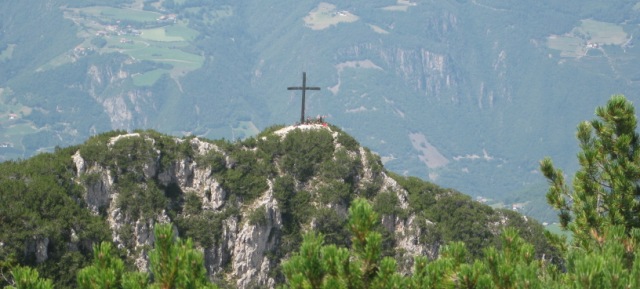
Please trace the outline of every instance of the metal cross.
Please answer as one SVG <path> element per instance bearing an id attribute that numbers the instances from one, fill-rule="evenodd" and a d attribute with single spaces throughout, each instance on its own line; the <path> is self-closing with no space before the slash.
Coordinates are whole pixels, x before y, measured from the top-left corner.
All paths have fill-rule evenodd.
<path id="1" fill-rule="evenodd" d="M 306 72 L 303 72 L 303 80 L 302 87 L 289 87 L 286 89 L 291 90 L 302 90 L 302 98 L 301 115 L 300 124 L 304 123 L 305 107 L 305 94 L 306 90 L 320 90 L 320 87 L 307 87 L 306 84 Z"/>

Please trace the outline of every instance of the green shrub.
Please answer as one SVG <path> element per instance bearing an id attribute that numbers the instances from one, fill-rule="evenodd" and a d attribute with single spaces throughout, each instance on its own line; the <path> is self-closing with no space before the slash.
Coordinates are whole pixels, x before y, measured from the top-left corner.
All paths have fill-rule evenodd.
<path id="1" fill-rule="evenodd" d="M 346 216 L 344 217 L 339 216 L 335 209 L 329 208 L 319 208 L 315 214 L 315 226 L 314 230 L 325 235 L 325 242 L 328 244 L 334 244 L 340 246 L 345 246 L 349 244 L 349 229 L 347 226 L 347 221 Z"/>
<path id="2" fill-rule="evenodd" d="M 379 155 L 373 153 L 367 148 L 365 148 L 365 150 L 367 162 L 374 176 L 378 176 L 383 171 L 384 167 L 381 160 Z"/>
<path id="3" fill-rule="evenodd" d="M 339 132 L 337 136 L 337 142 L 343 146 L 345 148 L 350 151 L 358 151 L 360 147 L 360 145 L 357 140 L 356 140 L 352 137 L 346 133 L 342 132 Z"/>
<path id="4" fill-rule="evenodd" d="M 259 139 L 263 137 L 268 137 L 274 134 L 274 132 L 275 132 L 285 127 L 285 125 L 273 125 L 266 128 L 261 132 L 255 137 Z"/>
<path id="5" fill-rule="evenodd" d="M 349 154 L 347 150 L 343 148 L 338 148 L 334 154 L 334 159 L 327 159 L 320 165 L 319 174 L 326 180 L 340 179 L 352 184 L 353 185 L 354 177 L 360 173 L 362 169 L 362 164 L 358 154 L 354 159 Z"/>
<path id="6" fill-rule="evenodd" d="M 273 191 L 274 197 L 278 202 L 280 209 L 283 214 L 290 213 L 293 205 L 291 202 L 296 192 L 295 187 L 295 180 L 289 175 L 283 175 L 285 176 L 275 178 L 273 185 Z"/>
<path id="7" fill-rule="evenodd" d="M 238 147 L 229 152 L 229 162 L 230 168 L 219 174 L 220 178 L 220 182 L 224 189 L 231 193 L 243 198 L 244 201 L 249 201 L 254 199 L 259 196 L 268 189 L 267 177 L 268 165 L 263 162 L 265 161 L 257 160 L 255 152 Z"/>
<path id="8" fill-rule="evenodd" d="M 203 206 L 201 199 L 197 194 L 193 193 L 185 193 L 184 196 L 183 213 L 189 215 L 197 215 L 202 213 L 202 204 Z"/>
<path id="9" fill-rule="evenodd" d="M 376 212 L 383 215 L 395 215 L 400 212 L 399 201 L 397 196 L 395 192 L 388 191 L 379 193 L 374 199 L 373 207 Z"/>
<path id="10" fill-rule="evenodd" d="M 304 131 L 297 129 L 289 132 L 282 143 L 284 150 L 282 164 L 285 172 L 291 174 L 299 181 L 304 182 L 314 175 L 318 165 L 331 158 L 335 147 L 333 143 L 333 138 L 330 132 L 326 130 Z"/>
<path id="11" fill-rule="evenodd" d="M 263 226 L 267 224 L 268 219 L 266 207 L 264 205 L 255 209 L 249 213 L 248 218 L 248 222 L 250 225 L 259 226 Z"/>
<path id="12" fill-rule="evenodd" d="M 221 153 L 214 150 L 211 150 L 204 155 L 196 158 L 197 166 L 201 168 L 208 166 L 210 167 L 213 174 L 221 172 L 226 168 L 226 164 L 225 157 Z"/>
<path id="13" fill-rule="evenodd" d="M 333 180 L 320 186 L 317 190 L 318 198 L 322 204 L 338 204 L 336 203 L 348 204 L 350 200 L 351 193 L 351 189 L 350 185 L 340 181 Z"/>

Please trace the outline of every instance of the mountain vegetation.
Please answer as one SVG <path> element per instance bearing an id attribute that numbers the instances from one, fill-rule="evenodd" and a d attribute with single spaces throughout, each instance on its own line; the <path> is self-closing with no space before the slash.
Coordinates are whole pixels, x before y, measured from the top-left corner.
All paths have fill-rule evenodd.
<path id="1" fill-rule="evenodd" d="M 614 95 L 605 106 L 596 108 L 596 114 L 600 119 L 579 123 L 577 135 L 582 150 L 578 155 L 581 168 L 576 173 L 572 183 L 574 190 L 570 190 L 562 171 L 554 167 L 551 159 L 547 158 L 541 162 L 541 170 L 548 179 L 551 185 L 547 197 L 551 206 L 560 211 L 559 218 L 562 226 L 572 232 L 576 242 L 585 248 L 593 237 L 602 235 L 608 227 L 619 226 L 627 237 L 634 235 L 633 230 L 640 228 L 640 189 L 637 184 L 640 174 L 640 148 L 635 110 L 632 104 L 623 95 Z"/>
<path id="2" fill-rule="evenodd" d="M 115 130 L 150 129 L 174 136 L 196 135 L 202 138 L 236 140 L 254 136 L 273 123 L 292 124 L 299 118 L 300 96 L 285 89 L 299 84 L 301 71 L 307 71 L 310 85 L 322 87 L 307 96 L 307 111 L 310 116 L 324 115 L 382 157 L 388 170 L 429 180 L 443 187 L 453 187 L 497 207 L 522 207 L 521 211 L 542 221 L 555 221 L 552 211 L 545 205 L 545 180 L 538 172 L 538 160 L 548 155 L 569 174 L 580 167 L 572 156 L 579 150 L 572 139 L 573 124 L 590 117 L 594 108 L 613 92 L 633 96 L 638 89 L 639 46 L 634 44 L 640 30 L 640 7 L 635 1 L 551 0 L 508 2 L 500 0 L 440 1 L 353 0 L 346 3 L 324 0 L 282 1 L 276 4 L 262 1 L 138 0 L 49 1 L 5 1 L 0 4 L 0 160 L 25 159 L 40 152 L 82 143 L 91 136 Z"/>
<path id="3" fill-rule="evenodd" d="M 634 178 L 637 174 L 637 122 L 633 105 L 622 95 L 614 95 L 605 106 L 595 109 L 599 119 L 579 124 L 577 135 L 583 151 L 578 155 L 582 168 L 575 175 L 572 191 L 567 188 L 562 171 L 555 168 L 548 157 L 539 163 L 549 182 L 548 201 L 558 210 L 562 225 L 574 232 L 574 242 L 547 233 L 546 237 L 554 245 L 539 241 L 535 224 L 525 223 L 521 217 L 503 215 L 498 222 L 517 221 L 520 227 L 504 226 L 486 237 L 496 239 L 475 249 L 475 241 L 456 234 L 444 235 L 442 231 L 426 229 L 412 238 L 430 236 L 429 242 L 440 243 L 434 255 L 424 254 L 403 255 L 395 242 L 403 242 L 402 237 L 389 235 L 393 230 L 385 226 L 389 216 L 396 216 L 395 227 L 434 209 L 430 204 L 435 203 L 444 209 L 424 219 L 424 224 L 440 224 L 449 231 L 447 219 L 461 213 L 460 225 L 469 219 L 491 227 L 486 218 L 497 212 L 482 204 L 477 211 L 454 191 L 447 191 L 417 179 L 394 176 L 401 190 L 396 192 L 384 184 L 394 179 L 384 177 L 386 172 L 378 159 L 350 137 L 334 127 L 305 125 L 298 127 L 274 127 L 262 133 L 258 138 L 236 143 L 221 141 L 215 143 L 215 149 L 197 139 L 176 139 L 150 131 L 133 134 L 112 133 L 96 137 L 83 145 L 40 155 L 52 160 L 58 159 L 58 165 L 46 167 L 35 157 L 28 161 L 5 164 L 11 174 L 4 177 L 27 186 L 39 183 L 38 177 L 54 176 L 58 184 L 74 188 L 76 193 L 55 196 L 73 199 L 87 214 L 89 221 L 80 222 L 82 215 L 72 212 L 77 223 L 86 224 L 105 213 L 90 200 L 91 188 L 81 176 L 89 171 L 80 153 L 94 152 L 93 168 L 109 166 L 110 178 L 122 179 L 130 186 L 137 186 L 140 192 L 124 195 L 134 203 L 137 198 L 153 198 L 154 184 L 169 176 L 159 169 L 174 170 L 176 162 L 183 164 L 186 157 L 203 163 L 218 162 L 215 175 L 225 183 L 225 171 L 239 168 L 247 177 L 247 186 L 232 192 L 233 186 L 226 188 L 242 205 L 236 207 L 236 214 L 247 219 L 243 229 L 273 225 L 273 214 L 280 214 L 282 236 L 268 236 L 279 240 L 279 245 L 300 248 L 292 252 L 274 250 L 269 252 L 279 268 L 269 274 L 281 275 L 279 281 L 265 284 L 236 282 L 237 287 L 327 288 L 637 288 L 640 284 L 640 230 L 635 218 L 638 203 Z M 29 239 L 5 241 L 11 234 L 2 235 L 0 273 L 9 288 L 49 288 L 70 286 L 82 288 L 205 288 L 232 287 L 233 274 L 217 280 L 207 269 L 207 244 L 177 237 L 180 226 L 159 223 L 155 226 L 153 242 L 144 246 L 151 250 L 142 259 L 145 266 L 133 266 L 129 249 L 140 249 L 137 245 L 129 246 L 121 233 L 112 230 L 112 242 L 94 237 L 80 239 L 74 231 L 70 240 L 48 239 L 47 230 L 24 230 Z M 111 218 L 119 212 L 135 215 L 137 226 L 141 219 L 164 217 L 175 220 L 181 215 L 195 216 L 207 208 L 199 198 L 181 190 L 184 180 L 174 179 L 171 186 L 164 186 L 164 201 L 151 202 L 151 207 L 123 207 L 124 200 L 114 200 L 107 213 Z M 322 197 L 324 190 L 295 191 L 303 184 L 325 184 L 333 181 L 327 174 L 334 170 L 342 171 L 337 176 L 354 190 L 345 195 Z M 338 163 L 335 151 L 342 149 L 354 154 L 357 149 L 366 159 L 324 172 L 322 164 L 327 161 Z M 50 226 L 46 219 L 63 220 L 54 216 L 36 216 L 31 207 L 25 207 L 22 213 L 32 217 L 19 220 L 29 228 Z M 255 153 L 252 160 L 266 175 L 251 173 L 239 157 L 232 157 L 235 150 Z M 287 163 L 287 150 L 304 150 L 314 162 Z M 76 284 L 48 268 L 50 247 L 63 273 L 77 275 Z M 82 256 L 79 240 L 90 243 L 93 253 L 92 262 Z M 270 195 L 284 208 L 280 210 L 264 202 L 252 202 Z M 266 176 L 268 185 L 263 194 L 244 193 L 261 187 L 260 176 Z M 95 148 L 104 145 L 107 152 L 125 153 L 126 158 L 116 154 L 107 159 Z M 350 204 L 345 220 L 339 216 L 341 201 Z M 470 235 L 483 234 L 479 225 L 462 229 Z M 438 202 L 451 197 L 462 211 Z M 302 194 L 306 204 L 286 203 Z M 123 152 L 115 146 L 126 139 L 129 150 Z M 76 170 L 62 166 L 65 159 L 75 162 Z M 62 177 L 76 174 L 73 187 Z M 336 212 L 332 222 L 316 225 Z M 123 249 L 121 260 L 111 242 Z M 17 215 L 2 217 L 14 225 Z M 76 254 L 75 263 L 60 257 Z M 154 159 L 160 167 L 152 168 L 147 162 Z M 286 146 L 289 142 L 315 147 Z M 266 157 L 271 165 L 258 165 L 266 159 L 257 156 Z M 2 207 L 2 212 L 8 212 L 12 204 Z M 383 183 L 375 185 L 376 173 Z M 95 185 L 99 177 L 93 176 L 90 182 Z M 300 210 L 313 220 L 304 220 Z M 420 198 L 410 198 L 421 190 Z M 145 238 L 137 231 L 137 241 Z M 26 174 L 36 170 L 42 174 Z M 20 244 L 8 248 L 4 244 Z M 281 198 L 290 189 L 293 193 Z M 84 262 L 83 268 L 73 267 Z M 280 185 L 272 184 L 275 177 Z M 148 194 L 142 190 L 151 187 Z M 278 174 L 286 170 L 285 177 Z"/>
<path id="4" fill-rule="evenodd" d="M 283 264 L 287 278 L 286 288 L 637 288 L 640 284 L 640 227 L 637 222 L 638 204 L 636 180 L 638 173 L 636 118 L 633 105 L 622 95 L 614 95 L 605 106 L 595 109 L 599 119 L 579 124 L 577 136 L 582 150 L 578 157 L 582 167 L 575 175 L 573 192 L 567 189 L 562 171 L 554 168 L 550 158 L 541 161 L 541 169 L 549 180 L 550 188 L 547 196 L 550 204 L 559 211 L 562 225 L 571 229 L 576 239 L 570 244 L 549 235 L 563 251 L 563 261 L 558 264 L 534 258 L 534 247 L 519 237 L 516 230 L 509 228 L 502 232 L 500 247 L 486 247 L 482 258 L 469 258 L 464 243 L 454 242 L 444 247 L 436 261 L 417 256 L 411 275 L 400 274 L 393 258 L 380 256 L 380 236 L 372 230 L 378 217 L 366 200 L 356 200 L 350 210 L 351 248 L 339 248 L 334 245 L 323 245 L 323 236 L 312 233 L 307 234 L 299 252 Z"/>
<path id="5" fill-rule="evenodd" d="M 398 270 L 396 259 L 381 256 L 380 234 L 372 230 L 378 217 L 366 200 L 356 200 L 350 210 L 350 227 L 352 235 L 352 246 L 348 248 L 326 245 L 322 234 L 308 233 L 298 251 L 282 265 L 288 282 L 282 288 L 488 288 L 637 288 L 640 284 L 640 250 L 637 245 L 640 232 L 636 227 L 627 235 L 623 226 L 606 227 L 601 234 L 568 249 L 561 266 L 536 258 L 534 247 L 519 236 L 517 230 L 510 228 L 502 232 L 499 248 L 487 247 L 482 258 L 472 258 L 463 242 L 453 242 L 443 247 L 437 259 L 431 260 L 423 256 L 416 257 L 413 269 L 409 275 Z"/>
<path id="6" fill-rule="evenodd" d="M 378 225 L 367 229 L 379 235 L 379 255 L 397 260 L 399 268 L 409 271 L 417 254 L 436 259 L 441 247 L 452 242 L 465 242 L 470 259 L 484 256 L 484 248 L 498 245 L 502 228 L 515 228 L 535 247 L 535 256 L 559 260 L 559 252 L 544 239 L 542 225 L 513 211 L 494 209 L 454 190 L 442 188 L 414 177 L 400 176 L 387 171 L 378 156 L 360 145 L 353 137 L 332 125 L 306 124 L 298 127 L 273 126 L 254 137 L 241 141 L 209 140 L 193 137 L 177 138 L 152 131 L 113 131 L 92 137 L 83 144 L 64 148 L 18 161 L 7 161 L 0 164 L 0 213 L 0 257 L 3 261 L 0 268 L 4 281 L 12 280 L 9 270 L 19 265 L 35 268 L 13 274 L 52 280 L 56 288 L 84 287 L 93 288 L 105 282 L 112 284 L 152 284 L 162 278 L 157 266 L 202 266 L 207 278 L 222 287 L 274 286 L 284 282 L 286 274 L 279 264 L 302 244 L 304 233 L 313 230 L 323 235 L 324 242 L 340 247 L 354 246 L 346 210 L 358 199 L 365 200 L 382 219 L 370 220 Z M 177 242 L 177 249 L 167 249 L 153 234 L 154 229 L 178 234 L 186 243 Z M 184 258 L 204 259 L 193 263 L 167 265 L 163 263 L 174 258 L 156 257 L 158 250 L 166 250 L 165 254 L 186 254 Z M 163 223 L 172 223 L 171 229 L 158 229 Z M 188 253 L 193 245 L 203 254 Z M 125 272 L 154 272 L 147 276 Z M 112 271 L 103 277 L 97 271 Z M 195 274 L 203 274 L 193 268 L 187 270 Z"/>

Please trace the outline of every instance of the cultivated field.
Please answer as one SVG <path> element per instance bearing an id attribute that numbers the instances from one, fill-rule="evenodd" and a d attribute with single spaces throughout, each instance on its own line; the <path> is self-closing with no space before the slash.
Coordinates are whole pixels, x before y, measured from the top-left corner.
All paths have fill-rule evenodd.
<path id="1" fill-rule="evenodd" d="M 611 23 L 596 21 L 591 19 L 581 20 L 580 26 L 574 28 L 569 32 L 563 35 L 552 35 L 547 38 L 547 47 L 555 50 L 559 50 L 562 57 L 584 57 L 589 49 L 603 49 L 602 45 L 624 45 L 628 40 L 628 36 L 621 26 Z"/>
<path id="2" fill-rule="evenodd" d="M 342 23 L 349 23 L 357 21 L 359 17 L 347 11 L 337 11 L 335 5 L 323 2 L 321 3 L 305 17 L 303 19 L 307 27 L 308 27 L 314 30 L 320 30 L 325 29 L 337 24 Z"/>
<path id="3" fill-rule="evenodd" d="M 186 22 L 180 21 L 176 15 L 165 15 L 155 12 L 134 9 L 107 7 L 86 7 L 88 8 L 68 9 L 64 15 L 82 28 L 78 35 L 85 38 L 82 44 L 75 48 L 75 52 L 66 53 L 55 58 L 42 69 L 46 69 L 71 62 L 77 57 L 82 57 L 76 53 L 78 49 L 94 50 L 99 53 L 120 53 L 128 55 L 138 61 L 150 61 L 159 63 L 170 64 L 170 68 L 156 69 L 133 75 L 133 84 L 139 86 L 151 86 L 163 75 L 168 74 L 174 79 L 203 66 L 204 56 L 186 51 L 192 51 L 190 41 L 198 36 L 198 32 L 188 27 Z M 98 48 L 91 43 L 96 38 L 102 38 L 107 44 Z"/>

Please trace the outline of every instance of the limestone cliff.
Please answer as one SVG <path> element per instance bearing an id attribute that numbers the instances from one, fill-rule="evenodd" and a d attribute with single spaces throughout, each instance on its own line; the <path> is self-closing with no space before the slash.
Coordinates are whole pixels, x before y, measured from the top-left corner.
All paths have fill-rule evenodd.
<path id="1" fill-rule="evenodd" d="M 157 223 L 172 222 L 181 237 L 191 237 L 204 253 L 206 268 L 212 280 L 241 288 L 265 287 L 274 288 L 282 279 L 278 266 L 300 243 L 301 232 L 314 229 L 332 237 L 327 240 L 342 245 L 350 244 L 345 222 L 348 205 L 356 197 L 369 198 L 382 216 L 381 229 L 386 233 L 385 254 L 395 256 L 404 270 L 410 270 L 414 256 L 421 255 L 436 257 L 441 243 L 461 239 L 444 226 L 458 225 L 458 218 L 467 218 L 465 222 L 480 223 L 487 238 L 478 244 L 486 246 L 501 227 L 513 221 L 523 222 L 519 216 L 506 215 L 474 202 L 459 193 L 409 178 L 399 177 L 385 171 L 378 156 L 361 146 L 352 138 L 335 127 L 324 124 L 310 124 L 293 127 L 277 127 L 269 129 L 258 136 L 241 142 L 211 141 L 193 137 L 175 138 L 150 131 L 99 135 L 80 146 L 72 157 L 76 172 L 75 180 L 84 190 L 83 197 L 87 207 L 96 215 L 104 215 L 111 230 L 113 243 L 127 251 L 131 260 L 142 270 L 148 269 L 147 252 L 153 244 L 153 226 Z M 453 216 L 433 217 L 438 205 L 447 206 L 452 201 L 457 208 L 466 206 L 484 213 L 482 218 Z M 39 249 L 39 260 L 47 256 Z"/>

